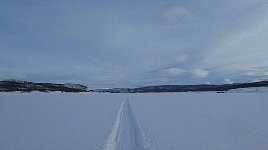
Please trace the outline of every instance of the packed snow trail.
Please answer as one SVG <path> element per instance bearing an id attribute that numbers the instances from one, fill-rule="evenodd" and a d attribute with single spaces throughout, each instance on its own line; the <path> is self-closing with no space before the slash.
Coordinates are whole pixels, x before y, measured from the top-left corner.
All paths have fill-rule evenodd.
<path id="1" fill-rule="evenodd" d="M 122 103 L 122 104 L 118 112 L 112 129 L 104 146 L 104 150 L 144 150 L 141 133 L 138 125 L 135 119 L 134 119 L 128 99 L 127 97 Z"/>

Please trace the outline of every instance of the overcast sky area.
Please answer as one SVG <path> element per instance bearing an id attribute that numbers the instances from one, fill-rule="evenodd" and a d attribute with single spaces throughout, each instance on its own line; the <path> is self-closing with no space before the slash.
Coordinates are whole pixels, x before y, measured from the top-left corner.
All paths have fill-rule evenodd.
<path id="1" fill-rule="evenodd" d="M 135 87 L 149 85 L 172 84 L 217 84 L 239 82 L 248 82 L 268 79 L 268 0 L 204 0 L 200 1 L 194 0 L 144 0 L 0 0 L 0 79 L 15 79 L 39 82 L 76 83 L 81 83 L 90 87 Z"/>

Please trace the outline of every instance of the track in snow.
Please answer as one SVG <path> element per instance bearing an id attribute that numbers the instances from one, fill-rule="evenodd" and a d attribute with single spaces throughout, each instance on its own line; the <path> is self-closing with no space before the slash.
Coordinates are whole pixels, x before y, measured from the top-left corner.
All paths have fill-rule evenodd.
<path id="1" fill-rule="evenodd" d="M 114 123 L 113 127 L 104 146 L 104 150 L 144 150 L 141 133 L 140 129 L 135 119 L 134 119 L 128 99 L 127 97 L 122 103 L 121 107 L 117 113 L 116 119 Z"/>

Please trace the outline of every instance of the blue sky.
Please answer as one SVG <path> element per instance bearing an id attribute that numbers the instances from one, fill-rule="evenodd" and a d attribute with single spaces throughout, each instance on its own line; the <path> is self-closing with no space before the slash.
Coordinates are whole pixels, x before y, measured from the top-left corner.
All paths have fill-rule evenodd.
<path id="1" fill-rule="evenodd" d="M 188 0 L 167 0 L 163 1 L 157 0 L 79 0 L 74 1 L 68 0 L 1 0 L 0 11 L 0 79 L 16 79 L 40 82 L 68 82 L 81 83 L 93 87 L 134 87 L 148 85 L 171 84 L 191 84 L 210 83 L 214 84 L 268 80 L 268 19 L 267 0 L 204 0 L 200 1 Z"/>

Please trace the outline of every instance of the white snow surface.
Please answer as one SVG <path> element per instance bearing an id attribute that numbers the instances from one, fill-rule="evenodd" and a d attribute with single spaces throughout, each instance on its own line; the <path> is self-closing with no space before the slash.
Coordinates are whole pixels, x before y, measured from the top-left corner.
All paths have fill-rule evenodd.
<path id="1" fill-rule="evenodd" d="M 143 150 L 144 148 L 143 146 L 141 133 L 138 125 L 132 113 L 131 107 L 130 107 L 128 98 L 124 100 L 117 114 L 117 116 L 113 127 L 105 145 L 104 150 L 129 150 L 127 149 L 136 150 Z"/>
<path id="2" fill-rule="evenodd" d="M 162 93 L 128 94 L 88 93 L 79 93 L 75 94 L 67 93 L 0 93 L 0 150 L 28 150 L 32 149 L 45 150 L 66 150 L 70 149 L 89 150 L 253 150 L 268 150 L 268 93 L 262 93 Z"/>

